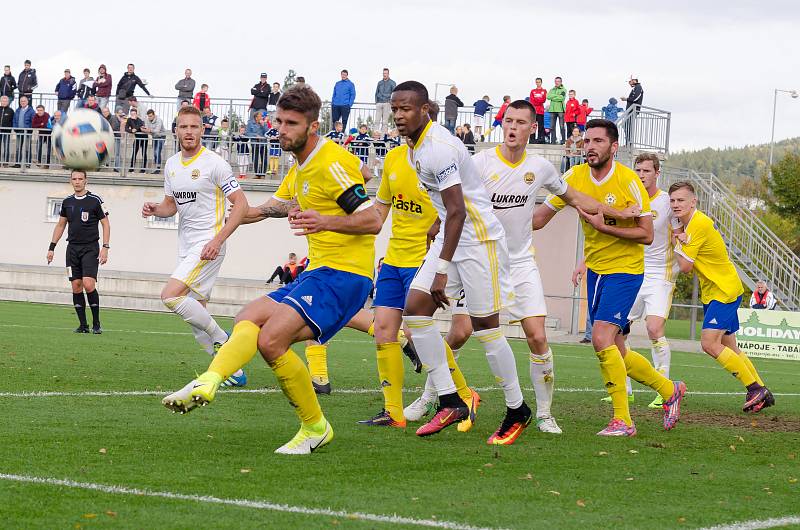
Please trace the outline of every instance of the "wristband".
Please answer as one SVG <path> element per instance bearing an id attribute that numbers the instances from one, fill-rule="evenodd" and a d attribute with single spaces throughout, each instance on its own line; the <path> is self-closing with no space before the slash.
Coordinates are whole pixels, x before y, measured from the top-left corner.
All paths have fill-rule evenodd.
<path id="1" fill-rule="evenodd" d="M 103 243 L 102 248 L 109 249 L 110 249 L 110 245 L 108 244 L 104 244 Z"/>
<path id="2" fill-rule="evenodd" d="M 49 246 L 48 251 L 54 251 L 56 247 L 56 243 L 52 242 L 50 242 Z"/>
<path id="3" fill-rule="evenodd" d="M 450 262 L 439 257 L 436 270 L 437 274 L 447 274 L 450 263 Z"/>

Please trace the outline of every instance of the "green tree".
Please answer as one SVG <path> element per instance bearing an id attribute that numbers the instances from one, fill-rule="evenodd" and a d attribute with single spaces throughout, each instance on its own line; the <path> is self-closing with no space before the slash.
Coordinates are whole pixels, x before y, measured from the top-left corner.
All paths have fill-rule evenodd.
<path id="1" fill-rule="evenodd" d="M 296 83 L 296 73 L 293 69 L 289 69 L 289 70 L 286 76 L 282 87 L 284 91 L 292 86 Z"/>
<path id="2" fill-rule="evenodd" d="M 772 179 L 766 183 L 770 193 L 769 200 L 770 207 L 778 214 L 796 221 L 800 221 L 800 155 L 796 153 L 788 153 L 776 164 L 772 165 Z"/>

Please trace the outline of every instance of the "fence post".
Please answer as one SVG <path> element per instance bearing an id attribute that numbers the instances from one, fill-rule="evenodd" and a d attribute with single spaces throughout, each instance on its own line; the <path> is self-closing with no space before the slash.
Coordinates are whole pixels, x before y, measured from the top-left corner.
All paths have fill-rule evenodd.
<path id="1" fill-rule="evenodd" d="M 692 306 L 690 312 L 690 335 L 689 333 L 690 340 L 696 340 L 697 307 L 698 303 L 698 298 L 699 284 L 698 279 L 696 274 L 693 275 L 692 294 Z"/>

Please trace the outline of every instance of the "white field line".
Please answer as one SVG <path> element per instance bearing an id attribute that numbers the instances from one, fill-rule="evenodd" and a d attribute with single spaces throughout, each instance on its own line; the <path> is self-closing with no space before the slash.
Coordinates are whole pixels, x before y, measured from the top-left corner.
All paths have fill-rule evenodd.
<path id="1" fill-rule="evenodd" d="M 0 480 L 16 482 L 49 485 L 85 490 L 91 490 L 109 494 L 116 494 L 163 498 L 172 500 L 189 501 L 204 504 L 216 504 L 271 511 L 316 516 L 333 517 L 387 524 L 397 524 L 457 530 L 488 530 L 481 527 L 476 527 L 461 523 L 441 520 L 409 518 L 396 515 L 385 515 L 360 512 L 352 512 L 327 508 L 315 508 L 274 503 L 266 501 L 239 499 L 231 499 L 200 495 L 184 494 L 166 491 L 155 491 L 130 487 L 81 482 L 71 480 L 0 473 Z"/>
<path id="2" fill-rule="evenodd" d="M 781 527 L 792 525 L 800 525 L 800 516 L 785 516 L 787 517 L 773 518 L 762 520 L 756 520 L 730 523 L 701 529 L 702 530 L 754 530 Z"/>
<path id="3" fill-rule="evenodd" d="M 141 390 L 119 391 L 107 390 L 109 391 L 41 391 L 5 392 L 0 392 L 0 398 L 38 398 L 61 397 L 127 397 L 160 396 L 167 394 L 169 390 Z M 265 387 L 254 389 L 221 389 L 220 392 L 226 394 L 276 394 L 282 391 L 278 388 Z M 355 395 L 380 394 L 382 390 L 371 388 L 334 388 L 334 394 Z M 556 387 L 556 392 L 575 393 L 605 393 L 605 389 L 589 388 Z M 692 391 L 688 391 L 687 395 L 716 396 L 741 396 L 743 392 Z M 498 387 L 474 387 L 479 392 L 490 392 L 503 390 Z M 775 396 L 788 397 L 800 397 L 800 393 L 774 393 Z M 405 392 L 421 392 L 422 388 L 406 388 Z M 635 393 L 652 393 L 652 390 L 640 389 L 634 389 Z M 522 388 L 527 392 L 532 392 L 533 388 Z"/>

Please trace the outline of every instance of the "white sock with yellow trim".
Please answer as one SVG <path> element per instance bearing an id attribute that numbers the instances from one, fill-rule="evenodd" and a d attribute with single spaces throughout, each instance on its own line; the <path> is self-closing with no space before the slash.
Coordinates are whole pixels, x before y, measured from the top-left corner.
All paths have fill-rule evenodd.
<path id="1" fill-rule="evenodd" d="M 542 354 L 530 353 L 530 376 L 536 399 L 537 418 L 547 417 L 551 416 L 551 406 L 554 390 L 554 368 L 552 351 L 549 347 L 546 352 Z"/>
<path id="2" fill-rule="evenodd" d="M 518 408 L 524 401 L 518 377 L 514 354 L 500 327 L 473 332 L 473 336 L 479 340 L 483 346 L 492 372 L 496 380 L 503 388 L 507 407 L 514 409 Z"/>
<path id="3" fill-rule="evenodd" d="M 204 306 L 200 302 L 193 298 L 186 296 L 163 299 L 165 306 L 180 316 L 191 326 L 208 334 L 213 342 L 224 343 L 227 339 L 227 335 L 214 320 Z"/>
<path id="4" fill-rule="evenodd" d="M 670 345 L 666 337 L 661 337 L 651 341 L 651 352 L 654 368 L 663 375 L 669 379 L 669 374 L 671 359 L 671 350 Z"/>
<path id="5" fill-rule="evenodd" d="M 439 396 L 456 393 L 456 387 L 448 366 L 444 340 L 435 325 L 432 317 L 424 316 L 403 316 L 403 321 L 412 333 L 417 352 L 428 374 L 428 378 Z"/>

